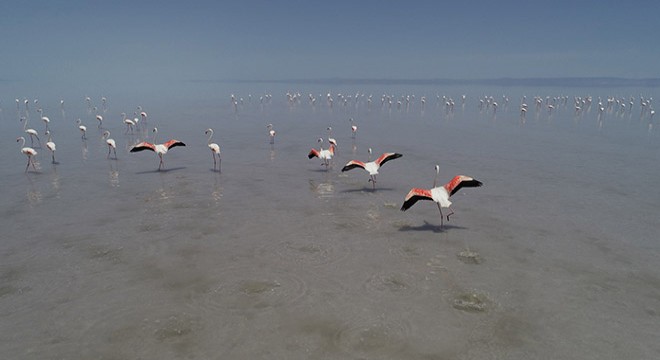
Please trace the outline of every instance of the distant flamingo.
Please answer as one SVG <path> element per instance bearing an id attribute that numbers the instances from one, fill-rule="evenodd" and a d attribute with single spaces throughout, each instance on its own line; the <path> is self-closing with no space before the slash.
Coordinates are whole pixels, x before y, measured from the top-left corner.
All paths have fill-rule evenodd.
<path id="1" fill-rule="evenodd" d="M 98 127 L 101 128 L 102 128 L 103 116 L 99 115 L 96 115 L 96 119 L 98 122 Z"/>
<path id="2" fill-rule="evenodd" d="M 184 143 L 178 140 L 172 139 L 169 140 L 163 144 L 156 144 L 156 136 L 158 131 L 157 127 L 153 129 L 154 137 L 154 143 L 150 143 L 145 141 L 140 143 L 136 145 L 131 148 L 130 152 L 137 152 L 145 150 L 149 150 L 154 152 L 159 155 L 160 161 L 158 170 L 160 171 L 163 165 L 163 156 L 167 153 L 170 148 L 178 146 L 186 146 Z"/>
<path id="3" fill-rule="evenodd" d="M 462 175 L 455 176 L 450 182 L 442 186 L 437 187 L 437 182 L 439 171 L 439 165 L 435 165 L 436 175 L 434 181 L 433 188 L 431 189 L 412 188 L 406 196 L 403 204 L 400 210 L 405 211 L 411 207 L 419 200 L 431 200 L 435 202 L 440 212 L 441 222 L 441 228 L 443 225 L 443 216 L 441 208 L 445 207 L 449 209 L 450 213 L 446 217 L 449 222 L 450 215 L 455 214 L 450 207 L 452 203 L 449 198 L 462 188 L 465 187 L 478 187 L 483 185 L 483 183 L 470 177 Z"/>
<path id="4" fill-rule="evenodd" d="M 50 120 L 48 117 L 44 116 L 43 115 L 43 111 L 40 107 L 38 110 L 37 108 L 37 112 L 39 112 L 41 119 L 45 124 L 45 131 L 48 131 L 49 129 L 49 124 Z"/>
<path id="5" fill-rule="evenodd" d="M 126 133 L 128 133 L 130 129 L 131 134 L 132 133 L 135 125 L 136 125 L 136 122 L 128 118 L 125 112 L 122 112 L 121 114 L 123 123 L 127 125 Z"/>
<path id="6" fill-rule="evenodd" d="M 49 125 L 50 121 L 49 117 L 45 116 L 40 117 L 45 124 L 45 128 L 47 132 L 49 129 Z"/>
<path id="7" fill-rule="evenodd" d="M 110 138 L 110 131 L 107 130 L 103 133 L 102 138 L 104 138 L 109 149 L 107 156 L 107 158 L 110 158 L 111 151 L 114 152 L 115 158 L 116 159 L 117 159 L 116 148 L 116 143 L 114 139 Z"/>
<path id="8" fill-rule="evenodd" d="M 219 163 L 218 167 L 218 171 L 222 171 L 220 170 L 221 164 L 221 159 L 220 148 L 218 144 L 216 143 L 212 143 L 211 140 L 213 136 L 214 132 L 213 129 L 209 128 L 204 132 L 209 136 L 207 144 L 210 151 L 211 151 L 214 163 L 214 171 L 216 168 L 216 163 L 218 163 Z M 218 158 L 217 162 L 216 161 L 216 154 Z"/>
<path id="9" fill-rule="evenodd" d="M 142 111 L 141 110 L 140 115 L 142 119 L 142 121 L 146 122 L 148 116 L 146 112 L 145 111 Z"/>
<path id="10" fill-rule="evenodd" d="M 39 143 L 40 148 L 41 146 L 40 140 L 38 136 L 38 132 L 36 130 L 31 128 L 27 128 L 28 120 L 26 117 L 22 117 L 21 116 L 20 121 L 24 122 L 24 132 L 29 135 L 31 140 L 31 144 L 33 145 L 33 136 L 34 138 L 35 136 Z"/>
<path id="11" fill-rule="evenodd" d="M 268 124 L 267 127 L 269 131 L 270 144 L 274 144 L 274 138 L 276 133 L 274 129 L 272 124 Z"/>
<path id="12" fill-rule="evenodd" d="M 356 138 L 356 134 L 358 129 L 357 125 L 355 124 L 353 118 L 350 118 L 349 121 L 351 124 L 352 138 L 354 139 Z"/>
<path id="13" fill-rule="evenodd" d="M 321 145 L 319 150 L 311 149 L 308 154 L 308 158 L 311 159 L 314 157 L 317 157 L 323 161 L 322 165 L 326 166 L 326 170 L 329 165 L 330 161 L 333 158 L 335 146 L 331 143 L 329 149 L 323 149 L 322 145 L 323 141 L 323 138 L 319 138 L 318 141 Z"/>
<path id="14" fill-rule="evenodd" d="M 48 129 L 45 133 L 48 137 L 48 139 L 46 143 L 46 147 L 51 151 L 52 157 L 52 163 L 55 164 L 56 164 L 55 155 L 54 156 L 56 149 L 56 145 L 52 140 L 52 136 L 49 130 Z"/>
<path id="15" fill-rule="evenodd" d="M 25 138 L 21 136 L 17 138 L 17 142 L 21 142 L 22 140 L 21 149 L 21 153 L 22 153 L 28 157 L 28 162 L 25 171 L 26 173 L 28 170 L 31 163 L 35 171 L 37 171 L 36 167 L 32 158 L 38 154 L 33 148 L 24 146 L 26 141 Z"/>
<path id="16" fill-rule="evenodd" d="M 368 149 L 369 157 L 369 161 L 366 163 L 356 160 L 351 160 L 343 167 L 341 171 L 343 172 L 351 170 L 357 167 L 359 167 L 363 169 L 369 173 L 370 177 L 369 181 L 372 182 L 373 189 L 375 190 L 376 176 L 380 167 L 385 163 L 390 160 L 402 157 L 403 155 L 399 153 L 384 153 L 378 158 L 374 161 L 371 161 L 372 149 L 370 148 Z"/>
<path id="17" fill-rule="evenodd" d="M 333 138 L 331 137 L 332 135 L 332 127 L 327 127 L 328 135 L 328 142 L 331 144 L 335 145 L 336 148 L 338 145 L 337 141 Z"/>
<path id="18" fill-rule="evenodd" d="M 85 140 L 86 140 L 86 135 L 87 127 L 84 125 L 82 125 L 82 122 L 80 118 L 78 118 L 76 122 L 77 122 L 78 126 L 78 128 L 82 134 L 82 139 Z"/>

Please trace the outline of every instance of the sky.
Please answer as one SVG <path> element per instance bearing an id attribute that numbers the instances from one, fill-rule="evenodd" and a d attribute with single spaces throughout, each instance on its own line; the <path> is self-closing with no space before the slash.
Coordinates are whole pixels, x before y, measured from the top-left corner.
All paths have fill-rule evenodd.
<path id="1" fill-rule="evenodd" d="M 32 1 L 3 1 L 0 8 L 0 84 L 104 83 L 116 86 L 139 87 L 146 83 L 162 85 L 186 80 L 262 80 L 331 78 L 362 79 L 458 79 L 550 77 L 597 77 L 660 78 L 660 48 L 657 37 L 660 32 L 660 2 L 654 1 L 381 1 L 366 0 L 302 1 L 155 1 L 36 0 Z"/>

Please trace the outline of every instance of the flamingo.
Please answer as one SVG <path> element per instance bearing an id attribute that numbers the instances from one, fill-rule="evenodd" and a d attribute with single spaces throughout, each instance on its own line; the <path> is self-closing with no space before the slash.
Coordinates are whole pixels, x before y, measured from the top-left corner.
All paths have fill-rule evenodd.
<path id="1" fill-rule="evenodd" d="M 454 214 L 454 213 L 450 206 L 452 204 L 449 198 L 463 187 L 478 187 L 483 185 L 483 183 L 471 177 L 463 175 L 457 175 L 449 182 L 442 186 L 437 186 L 437 180 L 439 172 L 439 165 L 435 165 L 436 175 L 434 181 L 433 188 L 431 189 L 412 188 L 406 196 L 403 204 L 400 210 L 405 211 L 411 207 L 419 200 L 431 200 L 435 202 L 440 212 L 441 224 L 441 228 L 443 225 L 443 220 L 442 207 L 448 208 L 450 212 L 446 217 L 449 222 L 450 215 Z"/>
<path id="2" fill-rule="evenodd" d="M 350 118 L 349 120 L 351 124 L 352 138 L 355 139 L 356 135 L 356 133 L 358 129 L 357 125 L 354 123 L 353 118 Z"/>
<path id="3" fill-rule="evenodd" d="M 126 133 L 130 132 L 129 131 L 133 132 L 133 128 L 136 124 L 137 123 L 128 118 L 125 112 L 122 112 L 121 114 L 123 119 L 123 123 L 127 125 Z"/>
<path id="4" fill-rule="evenodd" d="M 338 145 L 337 141 L 333 138 L 331 137 L 332 135 L 332 127 L 327 127 L 328 135 L 328 142 L 336 147 L 338 146 Z"/>
<path id="5" fill-rule="evenodd" d="M 323 161 L 322 165 L 325 165 L 327 170 L 329 163 L 332 158 L 334 154 L 335 145 L 331 143 L 329 149 L 322 149 L 323 138 L 319 138 L 317 141 L 322 144 L 319 150 L 312 148 L 308 154 L 308 158 L 311 159 L 314 157 L 318 157 Z"/>
<path id="6" fill-rule="evenodd" d="M 108 159 L 110 156 L 111 151 L 114 152 L 115 158 L 116 159 L 117 159 L 116 148 L 116 143 L 114 139 L 110 138 L 110 131 L 107 130 L 103 133 L 102 138 L 104 138 L 109 149 L 107 156 Z"/>
<path id="7" fill-rule="evenodd" d="M 49 129 L 49 124 L 50 120 L 49 117 L 45 116 L 43 116 L 43 111 L 40 107 L 38 110 L 37 108 L 37 112 L 39 112 L 41 119 L 45 124 L 45 131 L 48 131 Z"/>
<path id="8" fill-rule="evenodd" d="M 47 132 L 49 129 L 49 125 L 50 121 L 49 117 L 45 116 L 40 117 L 45 124 L 45 128 Z"/>
<path id="9" fill-rule="evenodd" d="M 221 161 L 220 146 L 216 143 L 212 143 L 211 140 L 212 138 L 214 133 L 213 129 L 209 128 L 204 132 L 209 136 L 207 144 L 212 154 L 213 159 L 214 163 L 214 171 L 216 168 L 216 154 L 218 158 L 217 163 L 219 163 L 218 167 L 218 171 L 220 171 Z"/>
<path id="10" fill-rule="evenodd" d="M 99 124 L 98 125 L 99 128 L 102 128 L 103 117 L 100 115 L 96 115 L 96 120 L 97 120 Z"/>
<path id="11" fill-rule="evenodd" d="M 146 122 L 148 116 L 146 112 L 145 111 L 141 111 L 140 114 L 141 117 L 144 122 Z"/>
<path id="12" fill-rule="evenodd" d="M 136 145 L 131 148 L 130 152 L 137 152 L 145 150 L 149 150 L 155 152 L 160 157 L 160 162 L 158 170 L 160 171 L 163 165 L 163 156 L 167 153 L 170 148 L 178 146 L 187 146 L 182 142 L 178 140 L 171 139 L 166 142 L 162 144 L 156 144 L 156 136 L 158 131 L 157 127 L 153 129 L 154 137 L 154 143 L 151 143 L 144 141 Z"/>
<path id="13" fill-rule="evenodd" d="M 45 133 L 48 137 L 48 139 L 46 143 L 46 146 L 52 154 L 52 163 L 55 164 L 56 164 L 55 155 L 54 156 L 56 149 L 56 145 L 52 140 L 52 136 L 49 130 L 48 129 Z"/>
<path id="14" fill-rule="evenodd" d="M 343 172 L 351 170 L 357 167 L 359 167 L 363 169 L 369 173 L 370 177 L 369 181 L 372 182 L 373 188 L 375 191 L 376 176 L 380 167 L 385 163 L 390 160 L 402 157 L 403 155 L 399 153 L 384 153 L 378 158 L 374 161 L 370 161 L 372 153 L 372 149 L 370 148 L 368 149 L 369 157 L 369 161 L 366 163 L 356 160 L 351 160 L 343 167 L 341 171 Z"/>
<path id="15" fill-rule="evenodd" d="M 26 141 L 25 138 L 21 136 L 17 138 L 17 142 L 21 142 L 22 140 L 21 149 L 21 153 L 22 153 L 28 157 L 28 162 L 25 170 L 26 174 L 29 168 L 29 167 L 31 163 L 35 171 L 37 171 L 36 167 L 32 158 L 38 154 L 33 148 L 24 146 Z"/>
<path id="16" fill-rule="evenodd" d="M 79 130 L 81 131 L 82 135 L 81 139 L 86 140 L 86 135 L 87 127 L 84 125 L 82 125 L 82 122 L 80 118 L 78 118 L 76 122 L 77 122 Z"/>
<path id="17" fill-rule="evenodd" d="M 274 129 L 273 131 L 273 126 L 272 124 L 268 124 L 267 127 L 269 131 L 270 144 L 274 144 L 274 138 L 276 133 Z"/>
<path id="18" fill-rule="evenodd" d="M 40 140 L 38 136 L 38 132 L 34 129 L 30 128 L 27 128 L 28 119 L 26 117 L 22 117 L 21 116 L 20 121 L 24 122 L 24 132 L 29 135 L 30 135 L 31 143 L 33 146 L 33 138 L 36 137 L 39 143 L 40 148 L 41 146 Z"/>

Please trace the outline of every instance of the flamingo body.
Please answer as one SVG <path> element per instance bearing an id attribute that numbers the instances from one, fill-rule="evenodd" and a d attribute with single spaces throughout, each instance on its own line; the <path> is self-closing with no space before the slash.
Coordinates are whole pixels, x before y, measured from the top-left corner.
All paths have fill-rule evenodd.
<path id="1" fill-rule="evenodd" d="M 136 145 L 131 148 L 130 152 L 137 152 L 145 150 L 149 150 L 154 152 L 158 155 L 160 159 L 159 170 L 163 167 L 163 156 L 167 153 L 169 149 L 178 146 L 187 146 L 182 142 L 178 140 L 172 139 L 162 144 L 155 144 L 148 142 L 142 142 Z"/>
<path id="2" fill-rule="evenodd" d="M 51 153 L 52 155 L 52 163 L 54 164 L 56 163 L 55 159 L 56 145 L 52 140 L 52 137 L 49 131 L 47 129 L 46 134 L 48 137 L 48 141 L 46 142 L 46 146 Z"/>
<path id="3" fill-rule="evenodd" d="M 214 163 L 214 170 L 216 169 L 217 163 L 219 161 L 221 165 L 221 157 L 220 148 L 218 144 L 216 143 L 212 143 L 211 140 L 213 136 L 214 132 L 213 129 L 209 128 L 204 133 L 209 135 L 207 145 L 210 150 L 211 151 Z M 218 158 L 218 161 L 216 161 L 216 154 Z"/>
<path id="4" fill-rule="evenodd" d="M 402 157 L 403 155 L 399 153 L 387 152 L 389 153 L 384 153 L 378 158 L 374 161 L 364 162 L 357 160 L 351 160 L 342 168 L 342 172 L 348 171 L 358 167 L 363 169 L 369 173 L 370 177 L 369 181 L 372 182 L 373 187 L 375 190 L 376 176 L 381 166 L 388 161 L 398 158 Z M 369 149 L 369 154 L 371 154 L 371 149 Z"/>
<path id="5" fill-rule="evenodd" d="M 21 137 L 17 138 L 17 142 L 21 142 L 22 141 L 21 149 L 21 153 L 27 156 L 28 160 L 27 165 L 25 171 L 26 173 L 28 170 L 31 164 L 36 172 L 37 170 L 33 160 L 33 157 L 37 155 L 37 151 L 30 147 L 25 146 L 25 138 L 21 136 Z"/>
<path id="6" fill-rule="evenodd" d="M 329 148 L 325 149 L 321 148 L 320 150 L 313 149 L 312 148 L 308 154 L 308 158 L 311 159 L 315 157 L 319 158 L 323 161 L 322 165 L 329 166 L 330 161 L 334 155 L 335 146 L 332 143 Z"/>
<path id="7" fill-rule="evenodd" d="M 479 187 L 483 185 L 483 183 L 471 177 L 463 175 L 458 175 L 453 178 L 449 182 L 442 186 L 435 186 L 435 180 L 433 189 L 412 188 L 406 196 L 400 210 L 405 211 L 414 205 L 418 200 L 429 200 L 436 203 L 441 216 L 441 226 L 443 226 L 443 221 L 442 208 L 449 208 L 450 212 L 446 217 L 449 221 L 449 216 L 454 213 L 450 207 L 452 203 L 449 198 L 464 187 Z M 437 174 L 439 167 L 436 166 L 436 181 L 437 179 Z"/>

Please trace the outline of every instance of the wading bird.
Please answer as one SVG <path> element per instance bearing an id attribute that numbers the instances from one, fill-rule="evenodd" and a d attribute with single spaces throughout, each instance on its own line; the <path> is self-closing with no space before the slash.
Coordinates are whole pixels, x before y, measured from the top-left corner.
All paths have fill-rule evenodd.
<path id="1" fill-rule="evenodd" d="M 372 182 L 373 189 L 375 190 L 376 176 L 380 167 L 385 163 L 390 160 L 402 157 L 403 155 L 399 153 L 384 153 L 378 158 L 374 161 L 371 161 L 372 150 L 370 147 L 368 150 L 369 156 L 369 160 L 365 163 L 361 161 L 355 160 L 350 161 L 343 167 L 341 171 L 343 172 L 351 170 L 357 167 L 359 167 L 363 169 L 369 173 L 370 177 L 369 181 Z"/>
<path id="2" fill-rule="evenodd" d="M 435 202 L 440 212 L 441 224 L 441 228 L 443 225 L 443 220 L 442 207 L 448 208 L 450 212 L 446 217 L 448 222 L 450 216 L 455 213 L 450 207 L 452 203 L 449 198 L 462 188 L 465 187 L 478 187 L 483 185 L 483 183 L 471 177 L 460 175 L 456 176 L 449 182 L 442 186 L 437 186 L 437 182 L 439 171 L 439 165 L 435 165 L 436 175 L 434 181 L 433 188 L 431 189 L 412 188 L 405 198 L 402 206 L 400 210 L 405 211 L 411 207 L 419 200 L 430 200 Z"/>
<path id="3" fill-rule="evenodd" d="M 78 118 L 76 122 L 77 122 L 78 126 L 78 128 L 80 131 L 82 135 L 81 138 L 84 140 L 86 140 L 86 135 L 87 127 L 84 125 L 82 125 L 82 122 L 80 118 Z"/>
<path id="4" fill-rule="evenodd" d="M 31 163 L 35 171 L 37 171 L 36 167 L 32 158 L 38 154 L 33 148 L 24 146 L 26 141 L 25 138 L 21 136 L 17 138 L 17 142 L 21 142 L 22 140 L 21 149 L 21 153 L 22 153 L 27 156 L 28 160 L 27 165 L 25 171 L 26 173 L 28 170 Z"/>
<path id="5" fill-rule="evenodd" d="M 274 129 L 273 131 L 273 126 L 272 124 L 268 124 L 266 127 L 268 128 L 269 132 L 270 144 L 274 144 L 274 138 L 276 133 Z"/>
<path id="6" fill-rule="evenodd" d="M 357 125 L 355 124 L 353 118 L 350 118 L 349 121 L 351 124 L 351 126 L 352 136 L 350 136 L 354 139 L 356 138 L 356 134 L 358 129 Z"/>
<path id="7" fill-rule="evenodd" d="M 129 133 L 129 129 L 131 133 L 133 133 L 134 127 L 136 124 L 136 122 L 129 118 L 127 118 L 127 116 L 125 112 L 122 112 L 121 114 L 123 123 L 126 124 L 127 128 L 125 133 Z"/>
<path id="8" fill-rule="evenodd" d="M 56 145 L 52 140 L 52 136 L 49 130 L 48 129 L 45 133 L 48 137 L 48 139 L 46 143 L 46 147 L 51 151 L 52 157 L 52 164 L 56 164 L 55 155 L 54 156 L 56 149 Z"/>
<path id="9" fill-rule="evenodd" d="M 40 148 L 41 146 L 40 140 L 38 136 L 38 132 L 34 129 L 30 128 L 27 128 L 28 120 L 26 117 L 21 117 L 20 120 L 24 123 L 24 127 L 23 128 L 25 133 L 29 135 L 31 140 L 31 145 L 33 145 L 33 139 L 35 136 L 38 141 Z"/>
<path id="10" fill-rule="evenodd" d="M 323 161 L 321 165 L 328 167 L 333 156 L 335 147 L 332 143 L 328 149 L 323 149 L 322 145 L 323 141 L 323 138 L 320 138 L 317 140 L 321 145 L 319 150 L 312 148 L 308 154 L 308 158 L 311 159 L 314 157 L 317 157 Z"/>
<path id="11" fill-rule="evenodd" d="M 332 127 L 327 127 L 328 135 L 328 142 L 336 147 L 338 146 L 338 144 L 336 140 L 332 137 Z"/>
<path id="12" fill-rule="evenodd" d="M 209 136 L 207 144 L 212 154 L 213 159 L 214 163 L 214 170 L 216 170 L 216 163 L 218 163 L 218 171 L 221 171 L 221 159 L 220 148 L 218 144 L 216 143 L 212 143 L 211 140 L 213 136 L 214 132 L 213 129 L 209 128 L 204 132 Z M 216 154 L 218 159 L 216 162 Z"/>
<path id="13" fill-rule="evenodd" d="M 116 159 L 117 159 L 116 148 L 116 143 L 114 139 L 110 138 L 110 131 L 105 130 L 101 138 L 105 139 L 106 143 L 108 146 L 109 150 L 106 158 L 110 158 L 110 156 L 111 152 L 114 152 L 115 158 Z"/>
<path id="14" fill-rule="evenodd" d="M 166 142 L 162 144 L 156 144 L 156 136 L 159 129 L 155 128 L 153 130 L 154 135 L 154 139 L 152 143 L 144 141 L 136 145 L 131 148 L 130 152 L 137 152 L 145 150 L 149 150 L 154 152 L 159 155 L 160 161 L 158 170 L 160 171 L 163 166 L 163 156 L 167 153 L 170 148 L 178 146 L 187 146 L 182 142 L 178 140 L 171 139 Z"/>

